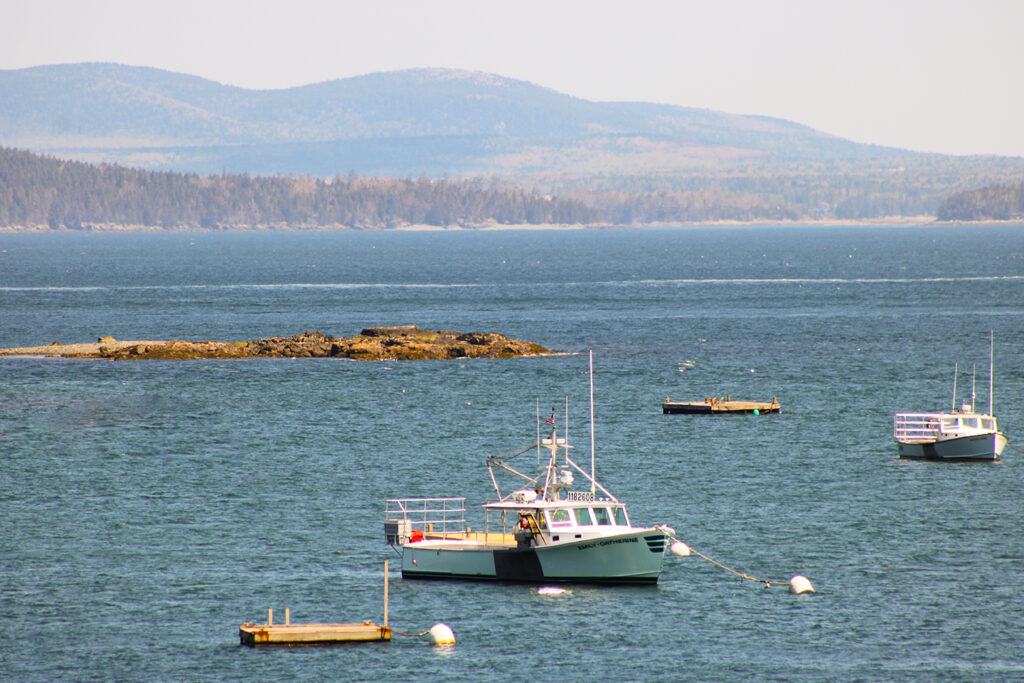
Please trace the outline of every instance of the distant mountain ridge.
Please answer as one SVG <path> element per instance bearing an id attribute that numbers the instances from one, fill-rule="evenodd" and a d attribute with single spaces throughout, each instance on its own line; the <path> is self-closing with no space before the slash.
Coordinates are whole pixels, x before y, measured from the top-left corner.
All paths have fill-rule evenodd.
<path id="1" fill-rule="evenodd" d="M 325 179 L 368 177 L 493 180 L 542 196 L 558 196 L 598 209 L 607 221 L 621 224 L 783 218 L 816 220 L 930 216 L 953 194 L 990 185 L 1019 183 L 1024 177 L 1024 157 L 953 157 L 857 143 L 793 122 L 768 117 L 644 102 L 593 102 L 519 80 L 482 72 L 429 68 L 377 73 L 278 90 L 250 90 L 161 69 L 87 62 L 0 71 L 0 146 L 96 164 L 112 163 L 131 168 L 204 175 L 308 176 Z M 878 103 L 878 116 L 885 116 L 885 103 Z"/>
<path id="2" fill-rule="evenodd" d="M 705 165 L 712 159 L 765 158 L 812 160 L 891 157 L 896 150 L 851 142 L 784 120 L 660 104 L 587 101 L 519 80 L 484 73 L 446 69 L 419 69 L 378 73 L 278 90 L 249 90 L 160 69 L 88 62 L 0 71 L 0 145 L 73 156 L 90 161 L 107 160 L 154 168 L 203 172 L 230 171 L 264 173 L 303 172 L 326 175 L 350 171 L 393 174 L 498 172 L 531 173 L 559 170 L 559 163 L 524 157 L 552 148 L 575 151 L 573 164 L 578 170 L 601 169 L 609 159 L 638 155 L 661 158 L 661 167 Z M 443 167 L 407 166 L 387 151 L 399 142 L 413 160 L 432 157 L 431 150 L 447 147 Z M 304 158 L 311 168 L 297 168 L 295 160 Z M 320 155 L 309 144 L 324 145 Z"/>

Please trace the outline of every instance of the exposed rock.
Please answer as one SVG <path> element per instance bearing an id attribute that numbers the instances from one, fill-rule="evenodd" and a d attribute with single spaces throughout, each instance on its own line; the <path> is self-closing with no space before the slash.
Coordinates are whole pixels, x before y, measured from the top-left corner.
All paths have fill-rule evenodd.
<path id="1" fill-rule="evenodd" d="M 0 349 L 0 355 L 32 354 L 82 358 L 130 359 L 267 358 L 333 357 L 360 360 L 414 360 L 472 358 L 501 358 L 549 354 L 553 352 L 535 343 L 509 338 L 497 333 L 466 333 L 426 330 L 415 326 L 367 327 L 357 337 L 339 338 L 323 334 L 320 330 L 287 337 L 275 337 L 249 341 L 218 342 L 214 341 L 191 342 L 182 340 L 134 342 L 118 342 L 111 337 L 104 337 L 96 344 Z"/>
<path id="2" fill-rule="evenodd" d="M 423 330 L 417 326 L 413 325 L 408 325 L 404 326 L 380 327 L 372 327 L 363 329 L 360 333 L 361 336 L 378 337 L 409 336 L 433 335 L 434 333 L 428 330 Z"/>

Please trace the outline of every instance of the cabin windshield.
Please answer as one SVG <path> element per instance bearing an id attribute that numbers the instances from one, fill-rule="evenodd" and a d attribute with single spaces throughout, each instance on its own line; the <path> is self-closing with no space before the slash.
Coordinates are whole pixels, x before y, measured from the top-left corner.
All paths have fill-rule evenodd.
<path id="1" fill-rule="evenodd" d="M 979 428 L 979 418 L 975 416 L 969 417 L 964 417 L 960 419 L 964 427 L 975 428 Z"/>
<path id="2" fill-rule="evenodd" d="M 989 417 L 981 418 L 982 428 L 989 431 L 996 431 L 996 423 L 994 418 Z"/>
<path id="3" fill-rule="evenodd" d="M 597 525 L 606 526 L 630 526 L 624 506 L 618 505 L 610 505 L 607 506 L 556 508 L 544 510 L 540 516 L 540 522 L 542 527 L 555 529 L 573 526 L 586 527 Z"/>

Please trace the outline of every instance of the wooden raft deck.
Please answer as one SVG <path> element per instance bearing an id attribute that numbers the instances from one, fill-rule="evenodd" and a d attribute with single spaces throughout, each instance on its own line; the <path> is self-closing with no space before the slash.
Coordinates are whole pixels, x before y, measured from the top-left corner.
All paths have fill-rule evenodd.
<path id="1" fill-rule="evenodd" d="M 781 413 L 780 405 L 775 397 L 769 402 L 739 401 L 731 400 L 731 395 L 725 398 L 711 397 L 705 398 L 703 402 L 686 402 L 672 401 L 667 397 L 663 405 L 663 414 L 748 414 Z"/>
<path id="2" fill-rule="evenodd" d="M 240 644 L 252 647 L 276 645 L 290 646 L 330 644 L 334 643 L 353 642 L 391 641 L 391 629 L 386 626 L 377 625 L 368 621 L 361 623 L 315 623 L 278 625 L 270 624 L 253 625 L 247 623 L 239 627 Z"/>
<path id="3" fill-rule="evenodd" d="M 290 619 L 290 608 L 285 608 L 285 624 L 274 624 L 274 612 L 272 608 L 268 610 L 268 620 L 266 624 L 253 624 L 246 622 L 239 627 L 240 645 L 252 647 L 263 646 L 303 646 L 358 642 L 390 641 L 392 632 L 388 625 L 388 580 L 389 562 L 385 560 L 384 565 L 383 616 L 384 625 L 379 625 L 366 620 L 360 623 L 303 623 L 291 624 Z"/>

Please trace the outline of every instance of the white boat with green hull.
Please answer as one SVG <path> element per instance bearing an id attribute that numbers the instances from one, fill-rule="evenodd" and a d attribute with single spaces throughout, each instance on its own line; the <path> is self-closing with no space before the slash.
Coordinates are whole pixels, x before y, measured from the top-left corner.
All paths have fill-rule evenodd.
<path id="1" fill-rule="evenodd" d="M 956 367 L 954 372 L 953 405 L 950 412 L 916 413 L 897 413 L 894 418 L 894 438 L 898 445 L 899 457 L 905 458 L 953 461 L 991 461 L 999 459 L 1007 444 L 1007 439 L 998 429 L 997 421 L 992 412 L 992 349 L 990 345 L 989 406 L 988 414 L 976 412 L 974 402 L 976 398 L 972 381 L 972 403 L 962 403 L 960 410 L 956 409 Z"/>
<path id="2" fill-rule="evenodd" d="M 580 582 L 614 584 L 656 584 L 661 573 L 669 531 L 668 527 L 635 527 L 630 523 L 625 505 L 594 479 L 593 472 L 587 473 L 569 457 L 569 440 L 558 436 L 552 412 L 550 435 L 517 452 L 487 457 L 487 465 L 499 499 L 483 504 L 484 526 L 472 528 L 465 523 L 465 498 L 408 498 L 387 500 L 385 515 L 385 540 L 402 555 L 403 578 L 492 580 L 516 582 Z M 547 462 L 535 478 L 519 472 L 506 463 L 514 457 L 532 452 L 536 447 L 539 461 L 543 450 L 547 450 Z M 503 471 L 523 479 L 525 484 L 502 496 L 495 471 Z M 589 490 L 572 489 L 577 474 L 586 479 Z"/>

